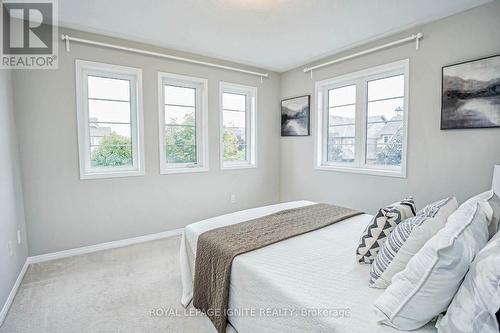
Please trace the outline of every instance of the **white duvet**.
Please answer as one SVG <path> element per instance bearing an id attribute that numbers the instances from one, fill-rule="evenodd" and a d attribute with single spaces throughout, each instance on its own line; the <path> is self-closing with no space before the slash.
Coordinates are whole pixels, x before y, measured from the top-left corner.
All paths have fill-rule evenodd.
<path id="1" fill-rule="evenodd" d="M 340 332 L 344 333 L 400 332 L 389 327 L 377 325 L 373 311 L 373 302 L 384 290 L 368 288 L 369 266 L 358 264 L 355 260 L 355 251 L 360 235 L 371 218 L 370 215 L 363 214 L 315 231 L 286 240 L 236 257 L 232 265 L 229 298 L 229 308 L 240 313 L 229 316 L 229 332 L 234 330 L 239 333 L 270 332 Z M 309 201 L 297 201 L 246 210 L 209 219 L 187 226 L 184 231 L 181 243 L 180 256 L 183 293 L 181 301 L 184 306 L 188 306 L 192 299 L 195 255 L 198 236 L 208 230 L 257 218 L 286 209 L 315 204 Z M 431 323 L 415 332 L 437 332 Z M 322 315 L 318 315 L 318 311 L 322 311 Z"/>

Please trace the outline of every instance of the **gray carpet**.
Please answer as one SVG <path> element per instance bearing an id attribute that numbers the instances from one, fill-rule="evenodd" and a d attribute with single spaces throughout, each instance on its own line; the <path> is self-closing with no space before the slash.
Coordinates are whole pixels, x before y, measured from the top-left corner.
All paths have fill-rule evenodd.
<path id="1" fill-rule="evenodd" d="M 180 236 L 126 247 L 37 264 L 31 265 L 26 274 L 4 323 L 0 328 L 0 333 L 57 332 L 161 332 L 212 333 L 216 332 L 206 316 L 185 316 L 184 308 L 180 305 L 181 287 L 179 267 L 179 254 Z M 156 312 L 157 316 L 151 316 L 151 310 L 162 308 Z M 172 309 L 164 315 L 164 309 Z"/>

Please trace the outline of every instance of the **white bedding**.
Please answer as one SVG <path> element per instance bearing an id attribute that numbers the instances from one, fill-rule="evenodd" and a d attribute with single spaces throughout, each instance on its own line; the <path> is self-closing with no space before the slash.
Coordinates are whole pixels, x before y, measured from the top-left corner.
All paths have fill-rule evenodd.
<path id="1" fill-rule="evenodd" d="M 264 332 L 350 332 L 400 332 L 389 327 L 376 325 L 372 303 L 383 290 L 368 288 L 369 266 L 356 263 L 354 254 L 359 237 L 372 216 L 364 214 L 309 233 L 292 238 L 236 257 L 232 264 L 229 298 L 229 309 L 252 310 L 258 313 L 263 309 L 291 309 L 349 309 L 350 317 L 313 316 L 290 315 L 278 316 L 229 316 L 230 325 L 239 333 Z M 281 204 L 257 208 L 217 217 L 189 225 L 185 228 L 181 244 L 181 269 L 183 289 L 182 304 L 186 307 L 192 300 L 192 285 L 197 239 L 200 234 L 211 229 L 271 214 L 281 210 L 315 204 L 308 201 L 296 201 Z M 437 332 L 431 323 L 414 333 Z"/>

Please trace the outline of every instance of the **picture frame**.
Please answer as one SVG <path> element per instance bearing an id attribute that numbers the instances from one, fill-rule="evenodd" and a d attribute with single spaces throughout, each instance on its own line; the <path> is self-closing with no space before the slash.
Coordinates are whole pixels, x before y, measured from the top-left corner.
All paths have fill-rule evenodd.
<path id="1" fill-rule="evenodd" d="M 493 128 L 500 128 L 500 54 L 444 66 L 442 68 L 441 109 L 441 130 L 462 129 Z"/>
<path id="2" fill-rule="evenodd" d="M 310 95 L 302 95 L 281 100 L 281 137 L 300 136 L 310 136 Z"/>

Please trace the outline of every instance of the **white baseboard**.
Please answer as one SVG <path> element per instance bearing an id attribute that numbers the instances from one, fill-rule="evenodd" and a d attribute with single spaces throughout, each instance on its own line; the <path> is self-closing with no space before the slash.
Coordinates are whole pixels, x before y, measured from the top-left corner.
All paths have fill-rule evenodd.
<path id="1" fill-rule="evenodd" d="M 122 247 L 145 242 L 170 237 L 180 235 L 182 234 L 183 228 L 152 234 L 137 237 L 114 241 L 88 246 L 71 249 L 57 252 L 51 253 L 28 257 L 27 261 L 31 264 L 34 263 L 38 263 L 58 259 L 90 253 L 105 250 Z"/>
<path id="2" fill-rule="evenodd" d="M 26 260 L 13 286 L 5 303 L 2 308 L 1 312 L 0 313 L 0 326 L 2 325 L 8 312 L 20 285 L 23 279 L 29 265 L 29 264 L 28 260 Z"/>
<path id="3" fill-rule="evenodd" d="M 131 238 L 109 242 L 62 251 L 40 255 L 28 257 L 27 258 L 9 295 L 0 313 L 0 326 L 2 325 L 17 292 L 20 285 L 29 265 L 34 263 L 38 263 L 58 259 L 84 254 L 121 247 L 160 239 L 175 236 L 182 234 L 183 228 L 152 234 Z"/>

